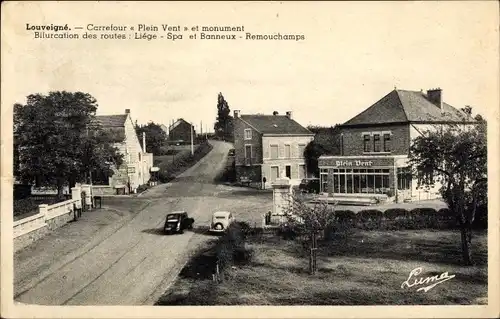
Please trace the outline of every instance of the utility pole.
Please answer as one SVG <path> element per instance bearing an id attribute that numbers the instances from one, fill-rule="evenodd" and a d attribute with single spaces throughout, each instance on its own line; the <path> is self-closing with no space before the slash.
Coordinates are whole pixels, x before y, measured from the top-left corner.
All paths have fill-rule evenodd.
<path id="1" fill-rule="evenodd" d="M 190 122 L 191 126 L 191 155 L 194 155 L 194 151 L 193 138 L 193 124 L 191 123 Z"/>

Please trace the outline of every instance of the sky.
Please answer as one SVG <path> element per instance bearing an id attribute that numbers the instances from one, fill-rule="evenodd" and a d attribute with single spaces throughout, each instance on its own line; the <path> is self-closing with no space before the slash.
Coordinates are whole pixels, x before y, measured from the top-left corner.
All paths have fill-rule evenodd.
<path id="1" fill-rule="evenodd" d="M 28 94 L 60 90 L 88 92 L 98 100 L 98 114 L 119 114 L 130 108 L 132 118 L 142 124 L 152 121 L 163 125 L 181 117 L 196 124 L 212 130 L 216 115 L 217 96 L 220 91 L 229 103 L 231 112 L 236 109 L 245 114 L 293 111 L 294 117 L 300 124 L 327 126 L 345 122 L 371 105 L 395 88 L 418 91 L 441 87 L 445 101 L 455 107 L 472 106 L 474 112 L 498 120 L 498 55 L 499 51 L 498 8 L 495 1 L 451 2 L 332 2 L 164 3 L 99 3 L 93 2 L 69 3 L 10 3 L 14 13 L 3 17 L 2 40 L 5 52 L 2 56 L 2 113 L 15 103 L 24 103 Z M 155 40 L 88 40 L 33 39 L 32 33 L 26 30 L 26 22 L 31 24 L 108 25 L 164 24 L 188 26 L 203 25 L 242 25 L 253 34 L 304 34 L 304 41 L 188 40 L 185 32 L 183 41 Z"/>

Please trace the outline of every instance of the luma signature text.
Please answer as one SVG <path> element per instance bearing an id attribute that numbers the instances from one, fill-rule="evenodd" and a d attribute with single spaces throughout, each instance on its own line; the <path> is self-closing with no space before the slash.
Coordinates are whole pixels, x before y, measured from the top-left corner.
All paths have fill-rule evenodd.
<path id="1" fill-rule="evenodd" d="M 412 288 L 410 287 L 420 286 L 425 285 L 415 291 L 422 291 L 426 292 L 438 285 L 455 277 L 455 275 L 449 275 L 447 271 L 442 274 L 424 278 L 425 277 L 418 277 L 422 272 L 422 267 L 419 267 L 412 270 L 409 275 L 408 279 L 402 283 L 401 288 L 404 289 L 405 287 Z"/>

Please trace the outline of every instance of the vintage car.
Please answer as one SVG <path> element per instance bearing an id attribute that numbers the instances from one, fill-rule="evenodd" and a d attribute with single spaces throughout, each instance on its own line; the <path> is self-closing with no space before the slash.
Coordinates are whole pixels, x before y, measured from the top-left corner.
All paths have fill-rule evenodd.
<path id="1" fill-rule="evenodd" d="M 189 230 L 193 228 L 194 219 L 188 216 L 187 212 L 183 211 L 175 211 L 177 212 L 172 212 L 167 215 L 163 229 L 165 233 L 179 233 L 183 234 L 184 230 L 189 229 Z"/>
<path id="2" fill-rule="evenodd" d="M 230 212 L 224 211 L 218 211 L 214 213 L 213 214 L 210 229 L 211 232 L 223 232 L 227 229 L 229 225 L 235 221 L 234 215 Z"/>
<path id="3" fill-rule="evenodd" d="M 313 193 L 318 194 L 320 190 L 320 186 L 319 179 L 317 178 L 305 178 L 307 179 L 302 179 L 300 184 L 299 185 L 299 190 L 303 193 Z"/>

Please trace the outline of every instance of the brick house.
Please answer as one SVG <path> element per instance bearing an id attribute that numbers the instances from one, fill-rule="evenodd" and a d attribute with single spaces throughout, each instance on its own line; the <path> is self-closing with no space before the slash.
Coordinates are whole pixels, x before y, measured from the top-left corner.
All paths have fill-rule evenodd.
<path id="1" fill-rule="evenodd" d="M 240 115 L 240 111 L 234 110 L 233 123 L 236 176 L 238 180 L 248 180 L 259 185 L 265 180 L 267 185 L 284 176 L 290 178 L 293 184 L 298 184 L 302 178 L 308 177 L 304 155 L 304 150 L 307 144 L 313 140 L 314 134 L 292 119 L 292 112 L 287 112 L 285 116 L 276 114 L 272 115 Z"/>
<path id="2" fill-rule="evenodd" d="M 124 156 L 124 163 L 118 168 L 114 168 L 114 176 L 101 178 L 101 181 L 107 179 L 108 183 L 104 185 L 94 187 L 94 194 L 104 194 L 129 193 L 128 185 L 130 184 L 130 191 L 135 192 L 139 186 L 147 183 L 150 178 L 150 171 L 153 165 L 153 153 L 146 153 L 146 148 L 145 137 L 143 137 L 142 146 L 136 132 L 135 127 L 130 115 L 130 110 L 126 108 L 125 114 L 113 115 L 99 115 L 95 117 L 97 121 L 103 129 L 113 133 L 113 141 L 115 145 Z"/>
<path id="3" fill-rule="evenodd" d="M 191 143 L 191 134 L 193 134 L 193 139 L 196 135 L 194 127 L 188 122 L 181 118 L 169 126 L 168 133 L 168 137 L 169 141 L 183 143 Z"/>
<path id="4" fill-rule="evenodd" d="M 441 88 L 428 90 L 426 94 L 421 91 L 411 91 L 395 89 L 364 111 L 340 126 L 341 156 L 321 156 L 318 161 L 320 172 L 320 190 L 334 196 L 371 197 L 379 197 L 384 200 L 390 197 L 397 201 L 420 200 L 438 198 L 441 185 L 437 184 L 433 187 L 424 189 L 417 187 L 417 181 L 413 179 L 408 166 L 408 158 L 411 141 L 429 129 L 439 129 L 444 126 L 460 124 L 467 125 L 478 124 L 470 115 L 444 102 Z"/>

